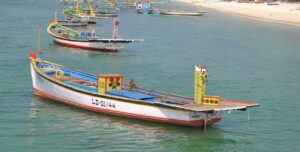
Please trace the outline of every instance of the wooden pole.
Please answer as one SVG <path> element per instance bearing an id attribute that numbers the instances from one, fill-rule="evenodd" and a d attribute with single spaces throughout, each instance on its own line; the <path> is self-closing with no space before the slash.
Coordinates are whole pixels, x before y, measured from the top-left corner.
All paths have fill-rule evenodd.
<path id="1" fill-rule="evenodd" d="M 37 51 L 41 50 L 40 49 L 40 35 L 41 29 L 41 25 L 39 25 L 38 32 L 38 46 Z"/>
<path id="2" fill-rule="evenodd" d="M 206 125 L 207 121 L 207 112 L 205 113 L 204 126 L 204 132 L 206 132 L 206 127 L 207 123 Z"/>
<path id="3" fill-rule="evenodd" d="M 249 113 L 250 113 L 249 109 L 247 109 L 248 115 L 248 124 L 250 120 L 250 117 Z"/>

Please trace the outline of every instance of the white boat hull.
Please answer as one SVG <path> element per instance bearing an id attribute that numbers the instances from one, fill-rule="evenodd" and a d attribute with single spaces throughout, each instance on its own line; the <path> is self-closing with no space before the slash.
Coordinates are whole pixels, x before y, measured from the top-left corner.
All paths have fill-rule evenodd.
<path id="1" fill-rule="evenodd" d="M 81 90 L 71 89 L 64 85 L 58 83 L 44 76 L 37 72 L 31 63 L 30 65 L 33 84 L 34 91 L 36 95 L 40 96 L 60 102 L 66 104 L 74 106 L 93 111 L 114 115 L 133 118 L 138 119 L 154 121 L 168 123 L 191 126 L 197 126 L 210 125 L 215 123 L 221 120 L 223 116 L 223 112 L 219 111 L 211 113 L 198 112 L 189 110 L 185 110 L 173 108 L 141 103 L 127 101 L 121 98 L 120 99 L 112 98 L 108 96 L 103 96 L 93 93 L 88 93 L 80 91 Z"/>
<path id="2" fill-rule="evenodd" d="M 53 39 L 55 42 L 60 44 L 63 45 L 71 47 L 86 49 L 93 50 L 97 50 L 113 52 L 117 51 L 122 48 L 124 43 L 116 43 L 110 42 L 112 43 L 96 42 L 91 42 L 77 41 L 73 41 L 67 40 L 56 38 L 54 37 Z"/>

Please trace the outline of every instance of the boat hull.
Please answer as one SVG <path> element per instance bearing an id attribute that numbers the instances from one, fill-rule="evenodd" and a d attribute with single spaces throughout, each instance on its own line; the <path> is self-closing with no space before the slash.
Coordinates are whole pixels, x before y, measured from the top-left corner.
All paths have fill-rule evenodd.
<path id="1" fill-rule="evenodd" d="M 203 16 L 203 14 L 201 13 L 184 13 L 170 12 L 160 12 L 161 15 L 168 15 L 183 16 Z"/>
<path id="2" fill-rule="evenodd" d="M 67 46 L 69 47 L 80 48 L 85 49 L 98 51 L 111 52 L 117 52 L 121 47 L 122 49 L 123 45 L 122 43 L 109 43 L 97 42 L 74 41 L 67 40 L 58 38 L 53 38 L 53 41 L 61 45 Z"/>
<path id="3" fill-rule="evenodd" d="M 96 17 L 98 17 L 102 18 L 103 16 L 103 18 L 110 17 L 116 17 L 119 15 L 115 13 L 96 13 Z"/>
<path id="4" fill-rule="evenodd" d="M 154 10 L 152 9 L 136 9 L 137 11 L 137 13 L 144 14 L 153 14 L 154 12 Z"/>
<path id="5" fill-rule="evenodd" d="M 92 111 L 113 115 L 137 119 L 159 122 L 190 126 L 196 126 L 211 125 L 221 120 L 223 116 L 223 112 L 205 113 L 187 110 L 166 107 L 143 103 L 139 103 L 130 101 L 126 101 L 125 99 L 112 98 L 108 96 L 91 93 L 69 87 L 53 80 L 42 74 L 36 70 L 38 68 L 34 64 L 32 61 L 30 66 L 32 78 L 34 91 L 35 95 L 43 97 L 62 103 L 70 105 Z"/>
<path id="6" fill-rule="evenodd" d="M 58 21 L 62 26 L 75 27 L 83 26 L 87 26 L 88 24 L 88 22 L 76 22 L 62 21 Z"/>

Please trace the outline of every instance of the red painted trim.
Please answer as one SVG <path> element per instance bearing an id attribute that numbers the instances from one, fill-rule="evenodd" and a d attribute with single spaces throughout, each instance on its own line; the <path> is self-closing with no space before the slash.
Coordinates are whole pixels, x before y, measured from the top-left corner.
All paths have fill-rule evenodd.
<path id="1" fill-rule="evenodd" d="M 145 120 L 149 121 L 153 121 L 167 123 L 182 125 L 191 126 L 203 126 L 204 124 L 204 120 L 198 120 L 188 121 L 172 119 L 163 118 L 148 116 L 135 114 L 106 109 L 98 108 L 81 104 L 59 98 L 56 97 L 43 92 L 36 88 L 34 88 L 34 94 L 40 96 L 50 99 L 66 104 L 82 108 L 87 110 L 104 113 L 117 116 L 127 117 L 132 118 Z M 207 125 L 211 125 L 221 120 L 221 118 L 214 118 L 207 121 Z"/>
<path id="2" fill-rule="evenodd" d="M 54 40 L 53 41 L 55 42 L 62 45 L 75 48 L 80 48 L 85 49 L 98 51 L 109 52 L 118 52 L 118 51 L 117 49 L 113 49 L 99 48 L 90 47 L 78 45 L 72 44 L 61 42 Z"/>

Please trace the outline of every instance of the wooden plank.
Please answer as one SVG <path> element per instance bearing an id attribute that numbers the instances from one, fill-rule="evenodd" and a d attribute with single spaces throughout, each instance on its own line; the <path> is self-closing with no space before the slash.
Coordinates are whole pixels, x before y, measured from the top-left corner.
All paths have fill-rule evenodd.
<path id="1" fill-rule="evenodd" d="M 189 109 L 195 111 L 212 111 L 210 110 L 217 111 L 234 110 L 241 110 L 246 109 L 251 107 L 260 106 L 256 103 L 252 102 L 245 102 L 234 100 L 221 100 L 219 105 L 217 106 L 202 105 L 191 103 L 193 104 L 189 104 L 181 105 L 182 108 Z"/>

